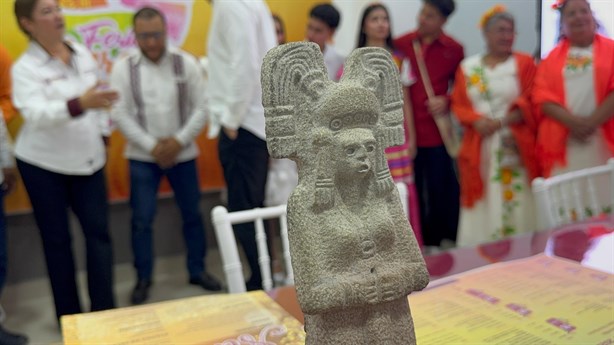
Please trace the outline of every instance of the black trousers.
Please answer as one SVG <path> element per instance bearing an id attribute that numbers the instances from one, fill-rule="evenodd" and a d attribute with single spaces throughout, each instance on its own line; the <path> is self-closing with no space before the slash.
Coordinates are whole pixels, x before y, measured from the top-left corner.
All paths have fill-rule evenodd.
<path id="1" fill-rule="evenodd" d="M 245 129 L 239 128 L 238 137 L 234 140 L 229 139 L 221 130 L 218 145 L 219 157 L 222 165 L 228 192 L 228 208 L 231 212 L 259 207 L 263 207 L 269 155 L 266 146 L 266 142 Z M 255 227 L 253 223 L 234 225 L 235 236 L 243 248 L 251 270 L 251 276 L 247 283 L 248 287 L 257 288 L 262 287 L 262 279 L 258 261 L 257 245 L 255 239 Z"/>
<path id="2" fill-rule="evenodd" d="M 82 176 L 58 174 L 18 160 L 17 165 L 30 199 L 36 221 L 42 240 L 49 278 L 50 279 L 58 320 L 61 316 L 82 312 L 75 276 L 75 266 L 72 248 L 72 240 L 69 225 L 68 207 L 70 207 L 78 219 L 84 234 L 86 250 L 88 290 L 91 304 L 90 311 L 96 311 L 114 308 L 115 304 L 113 290 L 113 260 L 111 240 L 108 229 L 108 208 L 105 177 L 102 169 L 91 175 Z"/>
<path id="3" fill-rule="evenodd" d="M 415 180 L 419 202 L 422 233 L 424 244 L 428 246 L 439 246 L 443 239 L 456 241 L 460 208 L 460 189 L 454 167 L 454 163 L 443 145 L 437 147 L 419 147 L 414 162 Z"/>

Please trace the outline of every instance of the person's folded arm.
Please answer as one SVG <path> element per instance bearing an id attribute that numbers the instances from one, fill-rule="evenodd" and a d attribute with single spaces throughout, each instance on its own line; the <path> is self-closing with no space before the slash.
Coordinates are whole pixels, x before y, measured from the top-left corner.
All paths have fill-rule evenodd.
<path id="1" fill-rule="evenodd" d="M 544 115 L 560 122 L 564 125 L 569 128 L 573 126 L 574 115 L 569 112 L 566 108 L 559 104 L 554 102 L 545 102 L 541 104 L 541 109 Z"/>
<path id="2" fill-rule="evenodd" d="M 610 119 L 614 116 L 614 91 L 611 91 L 607 97 L 604 100 L 596 109 L 590 117 L 592 122 L 595 127 L 599 127 Z"/>
<path id="3" fill-rule="evenodd" d="M 35 71 L 23 65 L 14 65 L 12 70 L 13 90 L 12 96 L 14 105 L 20 112 L 25 121 L 34 126 L 45 127 L 58 125 L 69 121 L 74 117 L 81 115 L 84 111 L 80 107 L 78 98 L 80 94 L 74 98 L 69 100 L 60 98 L 55 99 L 51 99 L 45 95 L 45 83 Z"/>

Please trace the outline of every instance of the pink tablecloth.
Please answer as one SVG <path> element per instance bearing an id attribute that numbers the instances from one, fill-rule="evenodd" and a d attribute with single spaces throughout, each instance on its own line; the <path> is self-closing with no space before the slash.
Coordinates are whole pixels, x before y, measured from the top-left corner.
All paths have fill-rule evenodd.
<path id="1" fill-rule="evenodd" d="M 432 278 L 439 278 L 463 272 L 493 263 L 523 258 L 542 253 L 574 260 L 590 267 L 607 271 L 613 270 L 614 254 L 606 248 L 611 245 L 614 228 L 614 216 L 565 226 L 551 230 L 525 234 L 495 242 L 487 243 L 474 247 L 460 248 L 432 255 L 426 255 L 425 258 L 429 272 Z"/>

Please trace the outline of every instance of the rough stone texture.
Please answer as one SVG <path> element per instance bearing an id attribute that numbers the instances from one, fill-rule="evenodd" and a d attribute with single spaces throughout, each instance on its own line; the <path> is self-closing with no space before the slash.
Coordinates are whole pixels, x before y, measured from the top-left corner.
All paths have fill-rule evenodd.
<path id="1" fill-rule="evenodd" d="M 428 284 L 428 272 L 387 167 L 383 149 L 403 142 L 402 91 L 397 69 L 388 52 L 379 48 L 364 48 L 356 50 L 348 58 L 342 79 L 338 84 L 328 79 L 320 49 L 313 43 L 298 42 L 280 46 L 270 51 L 265 58 L 262 70 L 263 101 L 265 109 L 268 150 L 274 158 L 289 158 L 296 161 L 299 171 L 299 184 L 292 194 L 288 203 L 289 236 L 295 280 L 299 302 L 304 313 L 308 344 L 416 344 L 414 329 L 407 299 L 409 293 L 422 289 Z"/>

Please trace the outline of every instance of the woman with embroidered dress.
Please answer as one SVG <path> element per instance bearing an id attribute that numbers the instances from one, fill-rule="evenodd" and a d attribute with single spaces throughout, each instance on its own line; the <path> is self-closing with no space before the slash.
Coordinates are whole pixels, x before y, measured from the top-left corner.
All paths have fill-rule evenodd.
<path id="1" fill-rule="evenodd" d="M 380 3 L 375 3 L 366 7 L 363 12 L 359 34 L 357 48 L 368 47 L 379 47 L 388 50 L 400 71 L 400 75 L 404 93 L 405 143 L 401 145 L 387 148 L 385 152 L 390 172 L 395 183 L 406 183 L 408 190 L 409 219 L 415 235 L 420 246 L 422 246 L 422 240 L 416 188 L 414 184 L 413 165 L 412 161 L 416 153 L 416 139 L 411 110 L 407 99 L 406 88 L 410 86 L 415 82 L 415 78 L 410 68 L 409 61 L 404 59 L 402 55 L 394 49 L 390 27 L 389 13 L 386 7 Z"/>
<path id="2" fill-rule="evenodd" d="M 529 55 L 513 51 L 515 35 L 515 18 L 502 6 L 498 5 L 486 12 L 482 18 L 480 25 L 486 41 L 487 51 L 465 59 L 457 69 L 451 107 L 465 129 L 458 159 L 459 176 L 461 188 L 461 211 L 458 244 L 464 246 L 495 240 L 519 233 L 535 230 L 535 218 L 533 214 L 533 200 L 529 186 L 530 179 L 537 176 L 538 171 L 534 155 L 535 135 L 536 128 L 529 97 L 531 93 L 536 66 Z"/>
<path id="3" fill-rule="evenodd" d="M 605 164 L 608 158 L 614 155 L 614 75 L 614 41 L 597 33 L 597 26 L 589 2 L 585 0 L 559 0 L 553 6 L 560 14 L 563 37 L 559 43 L 540 64 L 536 75 L 533 99 L 539 114 L 539 124 L 536 154 L 544 176 L 556 175 L 569 171 Z"/>

